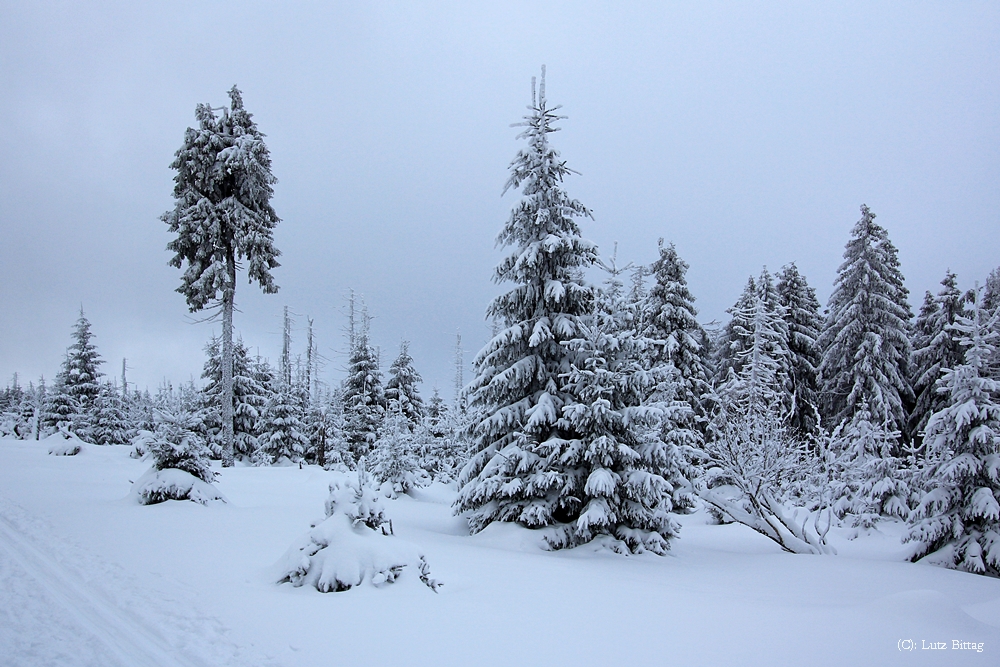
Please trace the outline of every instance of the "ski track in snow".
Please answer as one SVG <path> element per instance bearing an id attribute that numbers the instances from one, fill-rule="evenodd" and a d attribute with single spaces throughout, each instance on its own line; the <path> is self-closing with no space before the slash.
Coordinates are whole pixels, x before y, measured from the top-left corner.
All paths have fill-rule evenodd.
<path id="1" fill-rule="evenodd" d="M 142 594 L 139 585 L 95 556 L 55 538 L 42 522 L 8 499 L 0 495 L 0 603 L 0 637 L 0 663 L 5 667 L 48 665 L 63 667 L 200 667 L 260 664 L 222 636 L 225 632 L 217 620 L 195 615 L 190 608 L 172 610 Z M 115 599 L 98 583 L 101 578 L 114 583 L 115 590 L 128 590 L 133 599 Z M 60 553 L 71 554 L 72 564 L 58 558 Z M 137 609 L 146 610 L 146 619 Z"/>

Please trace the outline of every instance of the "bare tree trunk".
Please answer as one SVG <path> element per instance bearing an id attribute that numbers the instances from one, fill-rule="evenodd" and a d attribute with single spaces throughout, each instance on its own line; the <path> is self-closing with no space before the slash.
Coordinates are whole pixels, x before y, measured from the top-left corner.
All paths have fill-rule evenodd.
<path id="1" fill-rule="evenodd" d="M 232 467 L 234 463 L 234 426 L 233 403 L 233 317 L 236 277 L 236 267 L 234 254 L 230 252 L 227 257 L 227 285 L 223 292 L 222 370 L 222 378 L 221 415 L 223 430 L 222 467 Z"/>

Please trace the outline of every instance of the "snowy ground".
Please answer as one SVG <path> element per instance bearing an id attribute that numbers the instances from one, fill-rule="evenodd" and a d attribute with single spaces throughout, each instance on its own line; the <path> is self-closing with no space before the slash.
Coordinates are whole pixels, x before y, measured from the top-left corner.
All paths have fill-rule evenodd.
<path id="1" fill-rule="evenodd" d="M 206 506 L 180 501 L 142 508 L 127 498 L 131 484 L 149 465 L 129 458 L 125 447 L 89 447 L 77 457 L 49 456 L 43 442 L 0 441 L 0 666 L 177 666 L 478 665 L 993 665 L 1000 664 L 1000 580 L 898 561 L 905 550 L 895 535 L 878 533 L 850 542 L 835 536 L 839 557 L 790 555 L 741 526 L 708 526 L 703 513 L 681 518 L 684 527 L 669 556 L 622 557 L 586 549 L 554 553 L 539 550 L 536 533 L 497 525 L 472 538 L 448 508 L 454 492 L 439 485 L 386 504 L 397 535 L 421 546 L 436 577 L 446 584 L 436 595 L 407 572 L 395 585 L 330 594 L 270 582 L 267 574 L 297 536 L 323 515 L 328 473 L 316 468 L 238 468 L 225 471 L 218 485 L 231 503 Z M 953 649 L 953 641 L 982 643 L 982 651 Z M 945 650 L 924 650 L 933 642 L 945 642 Z"/>

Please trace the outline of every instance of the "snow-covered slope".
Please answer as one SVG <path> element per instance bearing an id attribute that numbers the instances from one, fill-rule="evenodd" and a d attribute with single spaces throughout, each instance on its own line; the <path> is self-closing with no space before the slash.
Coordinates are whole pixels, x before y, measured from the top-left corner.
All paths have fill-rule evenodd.
<path id="1" fill-rule="evenodd" d="M 0 665 L 198 666 L 203 665 L 605 665 L 609 664 L 758 665 L 994 665 L 1000 657 L 1000 581 L 899 560 L 906 551 L 890 529 L 849 542 L 835 535 L 839 556 L 789 555 L 744 527 L 708 525 L 702 512 L 680 519 L 684 527 L 669 556 L 623 557 L 586 548 L 553 553 L 541 551 L 537 533 L 497 524 L 472 537 L 449 509 L 455 492 L 438 485 L 385 504 L 396 535 L 419 546 L 443 586 L 437 596 L 412 575 L 390 585 L 325 594 L 268 580 L 274 564 L 311 523 L 322 518 L 330 474 L 315 467 L 236 468 L 224 471 L 217 485 L 230 502 L 205 505 L 174 501 L 142 507 L 129 498 L 130 485 L 149 465 L 129 458 L 126 447 L 90 447 L 84 457 L 50 457 L 42 444 L 5 439 L 0 440 Z M 982 643 L 982 651 L 953 649 L 954 641 Z M 900 652 L 901 640 L 912 640 L 916 650 Z M 946 650 L 923 650 L 933 642 L 945 642 Z"/>

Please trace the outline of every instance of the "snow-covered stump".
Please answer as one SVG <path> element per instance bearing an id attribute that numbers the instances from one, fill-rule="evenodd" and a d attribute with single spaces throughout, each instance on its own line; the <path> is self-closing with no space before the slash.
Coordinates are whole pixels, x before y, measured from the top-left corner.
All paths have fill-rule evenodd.
<path id="1" fill-rule="evenodd" d="M 367 581 L 376 586 L 393 583 L 403 574 L 404 568 L 411 566 L 421 581 L 435 592 L 443 584 L 430 577 L 430 569 L 424 556 L 417 547 L 392 535 L 391 524 L 385 517 L 379 496 L 362 464 L 357 474 L 337 473 L 330 485 L 330 495 L 326 503 L 326 519 L 313 525 L 311 530 L 296 540 L 276 565 L 274 578 L 277 583 L 290 583 L 294 586 L 311 586 L 322 592 L 346 591 Z"/>

